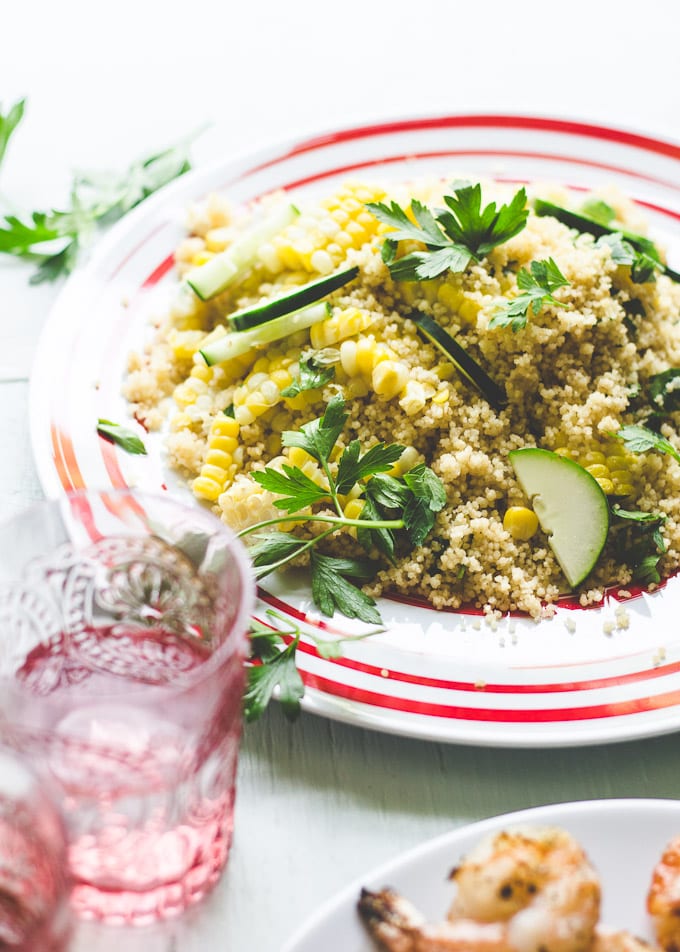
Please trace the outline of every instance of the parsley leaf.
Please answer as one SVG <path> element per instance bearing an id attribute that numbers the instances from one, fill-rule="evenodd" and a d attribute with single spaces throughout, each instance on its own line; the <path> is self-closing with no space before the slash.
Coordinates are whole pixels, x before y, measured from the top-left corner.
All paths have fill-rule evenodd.
<path id="1" fill-rule="evenodd" d="M 659 409 L 669 412 L 680 410 L 680 368 L 671 368 L 650 377 L 647 386 L 650 400 L 655 409 Z"/>
<path id="2" fill-rule="evenodd" d="M 393 562 L 398 539 L 404 545 L 420 545 L 433 525 L 436 514 L 445 503 L 445 488 L 433 471 L 423 465 L 416 466 L 399 478 L 390 476 L 388 472 L 403 453 L 402 445 L 377 443 L 362 453 L 359 440 L 353 440 L 343 449 L 335 463 L 337 443 L 348 418 L 343 397 L 335 396 L 329 402 L 322 416 L 303 425 L 299 431 L 286 431 L 283 435 L 284 445 L 301 447 L 314 456 L 324 470 L 325 482 L 322 487 L 297 467 L 284 463 L 280 471 L 270 467 L 250 473 L 254 480 L 265 489 L 275 494 L 274 505 L 287 513 L 272 517 L 241 530 L 240 537 L 251 535 L 256 540 L 251 552 L 258 579 L 309 550 L 312 575 L 312 598 L 323 613 L 331 615 L 337 610 L 353 618 L 371 622 L 381 621 L 375 602 L 348 579 L 369 579 L 379 568 L 375 561 L 344 559 L 319 553 L 317 543 L 344 529 L 356 530 L 357 541 L 369 552 L 375 548 Z M 301 538 L 281 531 L 281 523 L 314 523 L 316 534 Z M 364 502 L 358 519 L 345 516 L 343 496 L 351 493 Z M 319 532 L 315 524 L 328 526 Z"/>
<path id="3" fill-rule="evenodd" d="M 282 444 L 286 447 L 298 447 L 303 449 L 321 464 L 327 463 L 331 451 L 344 427 L 348 415 L 345 411 L 344 401 L 340 395 L 335 395 L 329 402 L 322 417 L 301 426 L 299 431 L 283 431 L 282 436 Z"/>
<path id="4" fill-rule="evenodd" d="M 645 252 L 637 251 L 629 242 L 625 240 L 621 231 L 604 235 L 597 239 L 596 246 L 607 245 L 610 249 L 611 259 L 618 265 L 629 266 L 631 270 L 631 278 L 634 283 L 645 283 L 655 280 L 655 271 L 660 268 L 660 263 Z"/>
<path id="5" fill-rule="evenodd" d="M 258 539 L 248 548 L 252 563 L 256 568 L 267 567 L 271 568 L 274 564 L 286 561 L 298 554 L 305 545 L 305 541 L 288 532 L 273 529 Z M 258 578 L 262 577 L 262 573 L 258 573 Z"/>
<path id="6" fill-rule="evenodd" d="M 613 435 L 622 441 L 627 449 L 633 453 L 642 453 L 652 450 L 672 456 L 676 461 L 680 462 L 680 455 L 671 442 L 659 434 L 644 426 L 634 424 L 625 426 Z"/>
<path id="7" fill-rule="evenodd" d="M 6 114 L 2 114 L 2 104 L 0 104 L 0 166 L 5 156 L 9 141 L 23 117 L 25 108 L 25 99 L 21 99 L 11 106 Z"/>
<path id="8" fill-rule="evenodd" d="M 329 493 L 308 477 L 300 468 L 286 464 L 282 464 L 282 472 L 267 466 L 263 472 L 256 471 L 252 473 L 253 478 L 265 489 L 282 497 L 274 501 L 275 507 L 286 510 L 290 514 L 296 513 L 316 503 L 329 498 Z"/>
<path id="9" fill-rule="evenodd" d="M 279 633 L 268 629 L 263 626 L 254 626 L 251 630 L 251 645 L 252 657 L 261 662 L 249 666 L 247 670 L 247 683 L 244 695 L 244 715 L 247 722 L 251 722 L 259 718 L 269 703 L 275 690 L 279 689 L 279 700 L 285 715 L 290 720 L 296 719 L 300 711 L 300 701 L 304 694 L 304 684 L 296 666 L 295 658 L 300 636 L 299 630 L 288 645 L 282 648 L 278 646 L 285 644 L 284 640 Z"/>
<path id="10" fill-rule="evenodd" d="M 288 387 L 281 391 L 281 395 L 285 397 L 294 397 L 302 392 L 321 388 L 333 380 L 336 371 L 332 364 L 328 364 L 327 359 L 321 352 L 315 353 L 313 352 L 307 356 L 302 358 L 299 362 L 299 372 Z"/>
<path id="11" fill-rule="evenodd" d="M 455 273 L 464 271 L 471 261 L 480 260 L 498 245 L 504 243 L 524 228 L 528 216 L 525 188 L 519 190 L 508 205 L 502 205 L 497 211 L 495 201 L 482 208 L 481 184 L 453 183 L 453 194 L 444 196 L 447 208 L 431 211 L 415 198 L 409 206 L 415 223 L 398 203 L 368 203 L 367 207 L 379 221 L 392 227 L 394 231 L 389 233 L 383 245 L 382 257 L 395 280 L 412 281 L 429 280 L 449 271 Z M 422 242 L 426 247 L 425 251 L 417 250 L 398 258 L 396 254 L 398 242 L 402 240 Z"/>
<path id="12" fill-rule="evenodd" d="M 312 579 L 312 592 L 315 604 L 327 615 L 332 616 L 337 609 L 348 618 L 355 618 L 370 623 L 381 624 L 381 618 L 374 599 L 348 581 L 347 575 L 354 578 L 371 578 L 373 570 L 357 560 L 332 557 L 313 551 L 311 557 Z"/>
<path id="13" fill-rule="evenodd" d="M 658 568 L 658 564 L 666 548 L 661 529 L 667 518 L 665 514 L 633 510 L 625 510 L 614 504 L 611 514 L 627 524 L 623 540 L 617 540 L 617 549 L 621 559 L 631 566 L 633 580 L 644 586 L 660 583 L 661 578 Z"/>
<path id="14" fill-rule="evenodd" d="M 387 446 L 382 442 L 377 443 L 360 456 L 360 444 L 358 440 L 353 440 L 344 450 L 339 461 L 336 482 L 336 491 L 340 494 L 347 494 L 355 483 L 374 474 L 387 472 L 400 457 L 404 449 L 403 445 L 391 444 Z"/>
<path id="15" fill-rule="evenodd" d="M 146 455 L 147 451 L 143 442 L 133 431 L 120 425 L 104 419 L 98 419 L 97 432 L 103 437 L 116 444 L 121 447 L 124 451 L 134 455 Z"/>
<path id="16" fill-rule="evenodd" d="M 515 298 L 499 306 L 489 321 L 489 328 L 510 326 L 515 333 L 526 326 L 530 309 L 535 317 L 547 302 L 560 307 L 569 306 L 554 297 L 552 292 L 571 283 L 562 274 L 552 257 L 545 260 L 531 261 L 530 272 L 522 267 L 517 276 L 517 284 L 521 291 Z"/>
<path id="17" fill-rule="evenodd" d="M 659 269 L 674 281 L 680 281 L 680 274 L 663 263 L 656 247 L 652 241 L 645 237 L 601 221 L 586 214 L 580 214 L 542 199 L 536 199 L 534 203 L 535 213 L 540 216 L 551 216 L 579 232 L 591 234 L 597 238 L 606 235 L 620 234 L 624 240 L 643 256 L 636 265 L 640 268 L 650 267 L 653 261 L 655 268 Z M 636 280 L 640 283 L 640 271 Z"/>
<path id="18" fill-rule="evenodd" d="M 435 516 L 443 507 L 446 502 L 446 493 L 443 485 L 434 472 L 423 464 L 419 464 L 403 475 L 404 482 L 412 494 L 404 510 L 405 527 L 411 540 L 414 545 L 421 545 L 434 524 Z"/>
<path id="19" fill-rule="evenodd" d="M 75 175 L 70 189 L 70 204 L 65 210 L 35 211 L 24 220 L 16 216 L 6 216 L 0 231 L 0 253 L 10 254 L 34 262 L 38 268 L 30 279 L 32 284 L 54 280 L 72 271 L 82 250 L 89 244 L 100 226 L 107 225 L 117 220 L 151 194 L 190 169 L 189 149 L 195 136 L 190 136 L 170 148 L 133 162 L 125 172 L 80 172 Z"/>

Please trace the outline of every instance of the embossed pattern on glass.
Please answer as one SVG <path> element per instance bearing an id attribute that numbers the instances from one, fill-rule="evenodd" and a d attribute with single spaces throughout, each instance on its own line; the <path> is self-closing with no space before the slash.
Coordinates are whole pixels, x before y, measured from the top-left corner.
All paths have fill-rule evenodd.
<path id="1" fill-rule="evenodd" d="M 146 923 L 177 914 L 203 897 L 219 877 L 226 861 L 231 841 L 248 618 L 253 599 L 253 584 L 245 553 L 235 537 L 209 513 L 165 499 L 128 493 L 86 493 L 40 506 L 0 528 L 0 675 L 4 688 L 0 702 L 0 737 L 30 754 L 59 789 L 70 840 L 69 860 L 74 883 L 72 903 L 79 915 L 115 923 Z M 10 537 L 19 540 L 11 552 Z"/>

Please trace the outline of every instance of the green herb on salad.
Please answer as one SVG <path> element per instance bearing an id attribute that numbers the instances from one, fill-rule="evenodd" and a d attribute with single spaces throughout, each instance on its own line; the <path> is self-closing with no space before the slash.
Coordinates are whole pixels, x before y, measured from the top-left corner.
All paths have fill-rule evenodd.
<path id="1" fill-rule="evenodd" d="M 495 202 L 482 207 L 481 184 L 452 183 L 453 194 L 444 196 L 447 208 L 432 211 L 416 199 L 410 202 L 410 211 L 416 223 L 398 203 L 368 203 L 367 207 L 379 221 L 394 228 L 383 243 L 382 254 L 393 278 L 404 281 L 419 281 L 432 279 L 448 271 L 456 273 L 464 271 L 471 261 L 479 261 L 495 247 L 509 240 L 524 228 L 528 217 L 525 188 L 521 188 L 509 203 L 497 209 Z M 403 240 L 421 242 L 427 247 L 397 258 L 398 242 Z"/>
<path id="2" fill-rule="evenodd" d="M 515 333 L 526 326 L 530 310 L 535 317 L 547 303 L 562 307 L 569 306 L 553 297 L 553 292 L 562 287 L 568 286 L 570 282 L 565 278 L 552 257 L 545 260 L 531 261 L 530 272 L 522 267 L 517 276 L 517 285 L 521 292 L 514 298 L 500 305 L 489 321 L 489 327 L 511 327 Z"/>
<path id="3" fill-rule="evenodd" d="M 664 263 L 654 243 L 649 239 L 616 226 L 611 217 L 607 222 L 602 222 L 602 216 L 594 217 L 590 215 L 576 212 L 542 199 L 536 199 L 534 203 L 535 213 L 540 216 L 551 216 L 577 231 L 590 234 L 599 239 L 605 236 L 618 236 L 616 244 L 623 242 L 632 247 L 635 253 L 631 276 L 636 283 L 653 280 L 656 271 L 659 270 L 675 281 L 680 281 L 680 274 L 672 269 Z"/>
<path id="4" fill-rule="evenodd" d="M 647 427 L 637 424 L 632 424 L 623 427 L 613 435 L 622 441 L 627 450 L 633 453 L 642 453 L 650 451 L 656 451 L 660 453 L 669 455 L 680 463 L 680 454 L 669 440 Z"/>
<path id="5" fill-rule="evenodd" d="M 667 549 L 662 533 L 662 528 L 667 518 L 664 514 L 633 510 L 625 510 L 615 504 L 612 508 L 612 515 L 625 523 L 624 532 L 619 531 L 621 527 L 614 524 L 612 531 L 617 534 L 617 548 L 623 561 L 632 567 L 633 580 L 644 586 L 660 583 L 661 578 L 658 568 L 658 564 Z"/>
<path id="6" fill-rule="evenodd" d="M 314 481 L 297 466 L 283 464 L 280 470 L 269 467 L 252 473 L 256 482 L 275 496 L 274 505 L 282 514 L 241 530 L 240 537 L 253 536 L 251 554 L 257 577 L 261 578 L 309 551 L 313 602 L 324 614 L 332 615 L 336 612 L 373 624 L 381 622 L 374 600 L 353 583 L 373 577 L 379 565 L 376 559 L 336 558 L 319 551 L 316 545 L 333 533 L 351 528 L 356 529 L 358 542 L 372 555 L 375 547 L 389 558 L 393 558 L 397 545 L 410 548 L 421 544 L 434 524 L 436 513 L 445 505 L 445 490 L 439 478 L 426 466 L 419 464 L 399 478 L 387 475 L 404 450 L 402 445 L 378 443 L 363 452 L 357 439 L 344 447 L 336 462 L 330 462 L 348 418 L 343 397 L 333 396 L 322 416 L 301 426 L 299 431 L 283 431 L 282 440 L 283 447 L 301 447 L 320 464 L 324 477 L 323 486 Z M 345 517 L 341 498 L 351 492 L 364 500 L 364 507 L 358 519 Z M 280 529 L 286 522 L 327 526 L 309 537 L 298 537 Z M 374 479 L 380 480 L 377 489 L 370 488 Z"/>
<path id="7" fill-rule="evenodd" d="M 146 455 L 147 451 L 143 441 L 131 430 L 119 424 L 100 418 L 97 425 L 97 432 L 104 438 L 109 440 L 119 446 L 126 452 L 135 455 Z"/>
<path id="8" fill-rule="evenodd" d="M 72 180 L 68 206 L 61 210 L 35 211 L 26 216 L 7 215 L 0 226 L 0 253 L 12 255 L 34 264 L 36 269 L 30 280 L 32 284 L 55 280 L 71 272 L 84 248 L 89 244 L 99 228 L 119 219 L 151 194 L 190 169 L 189 150 L 196 136 L 192 135 L 170 147 L 134 162 L 123 172 L 108 171 L 78 172 Z M 0 130 L 0 150 L 2 146 L 2 134 Z"/>
<path id="9" fill-rule="evenodd" d="M 247 722 L 253 722 L 260 718 L 277 690 L 283 712 L 288 720 L 294 721 L 300 713 L 300 702 L 304 696 L 305 686 L 296 666 L 296 654 L 303 633 L 299 627 L 273 609 L 268 609 L 266 613 L 272 624 L 268 624 L 252 619 L 250 629 L 250 656 L 247 671 L 247 682 L 244 697 L 244 715 Z M 373 636 L 384 629 L 377 628 L 361 634 L 330 639 L 320 638 L 313 630 L 306 633 L 319 655 L 325 658 L 341 657 L 343 644 Z"/>
<path id="10" fill-rule="evenodd" d="M 10 139 L 21 121 L 23 117 L 25 109 L 25 99 L 21 99 L 10 107 L 7 113 L 3 113 L 2 105 L 0 102 L 0 166 L 5 156 Z"/>
<path id="11" fill-rule="evenodd" d="M 335 375 L 335 368 L 333 364 L 339 360 L 339 352 L 335 351 L 336 357 L 331 356 L 323 351 L 312 352 L 302 355 L 299 364 L 299 372 L 288 387 L 281 391 L 282 397 L 294 397 L 302 392 L 321 388 L 332 381 Z"/>

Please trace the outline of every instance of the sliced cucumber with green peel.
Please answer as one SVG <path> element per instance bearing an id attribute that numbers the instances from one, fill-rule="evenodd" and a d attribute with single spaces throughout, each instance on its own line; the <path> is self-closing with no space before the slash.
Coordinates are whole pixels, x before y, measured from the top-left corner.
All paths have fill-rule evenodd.
<path id="1" fill-rule="evenodd" d="M 316 302 L 353 280 L 359 274 L 359 268 L 355 266 L 321 277 L 302 286 L 297 287 L 274 299 L 236 312 L 228 316 L 229 324 L 239 331 L 247 330 Z"/>
<path id="2" fill-rule="evenodd" d="M 254 224 L 226 250 L 216 255 L 204 264 L 192 269 L 186 276 L 186 282 L 202 301 L 206 301 L 225 290 L 229 284 L 243 276 L 253 264 L 259 247 L 292 223 L 299 214 L 299 210 L 293 205 L 285 204 L 274 209 L 262 220 Z"/>
<path id="3" fill-rule="evenodd" d="M 227 332 L 224 336 L 210 341 L 200 352 L 207 365 L 210 366 L 228 359 L 242 355 L 254 347 L 261 346 L 286 337 L 326 319 L 331 315 L 331 306 L 326 302 L 321 302 L 272 320 L 246 331 Z"/>
<path id="4" fill-rule="evenodd" d="M 473 385 L 490 404 L 498 409 L 507 404 L 507 398 L 503 388 L 496 384 L 483 369 L 464 349 L 459 343 L 432 318 L 418 311 L 414 311 L 409 316 L 421 331 L 454 365 L 467 382 Z"/>
<path id="5" fill-rule="evenodd" d="M 577 463 L 548 450 L 532 447 L 511 451 L 508 455 L 522 489 L 531 502 L 535 513 L 570 587 L 575 588 L 590 574 L 601 554 L 607 539 L 609 524 L 609 507 L 605 493 L 592 475 Z"/>

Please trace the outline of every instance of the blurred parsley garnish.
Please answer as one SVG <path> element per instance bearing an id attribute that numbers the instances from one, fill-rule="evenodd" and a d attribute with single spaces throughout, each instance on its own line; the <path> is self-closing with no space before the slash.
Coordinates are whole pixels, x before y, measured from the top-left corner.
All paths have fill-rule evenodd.
<path id="1" fill-rule="evenodd" d="M 143 442 L 133 431 L 111 421 L 99 418 L 97 426 L 97 432 L 103 437 L 121 447 L 124 451 L 134 455 L 146 455 L 147 451 Z"/>
<path id="2" fill-rule="evenodd" d="M 134 161 L 125 171 L 82 171 L 75 174 L 71 183 L 69 203 L 66 208 L 32 212 L 26 216 L 7 215 L 0 229 L 0 253 L 11 255 L 35 264 L 36 269 L 29 282 L 33 284 L 54 280 L 71 272 L 77 263 L 80 254 L 96 234 L 98 228 L 116 221 L 154 192 L 191 169 L 189 152 L 196 133 L 161 151 Z M 22 118 L 24 106 L 24 100 L 14 106 L 6 116 L 0 115 L 0 161 L 4 154 L 9 138 Z"/>

